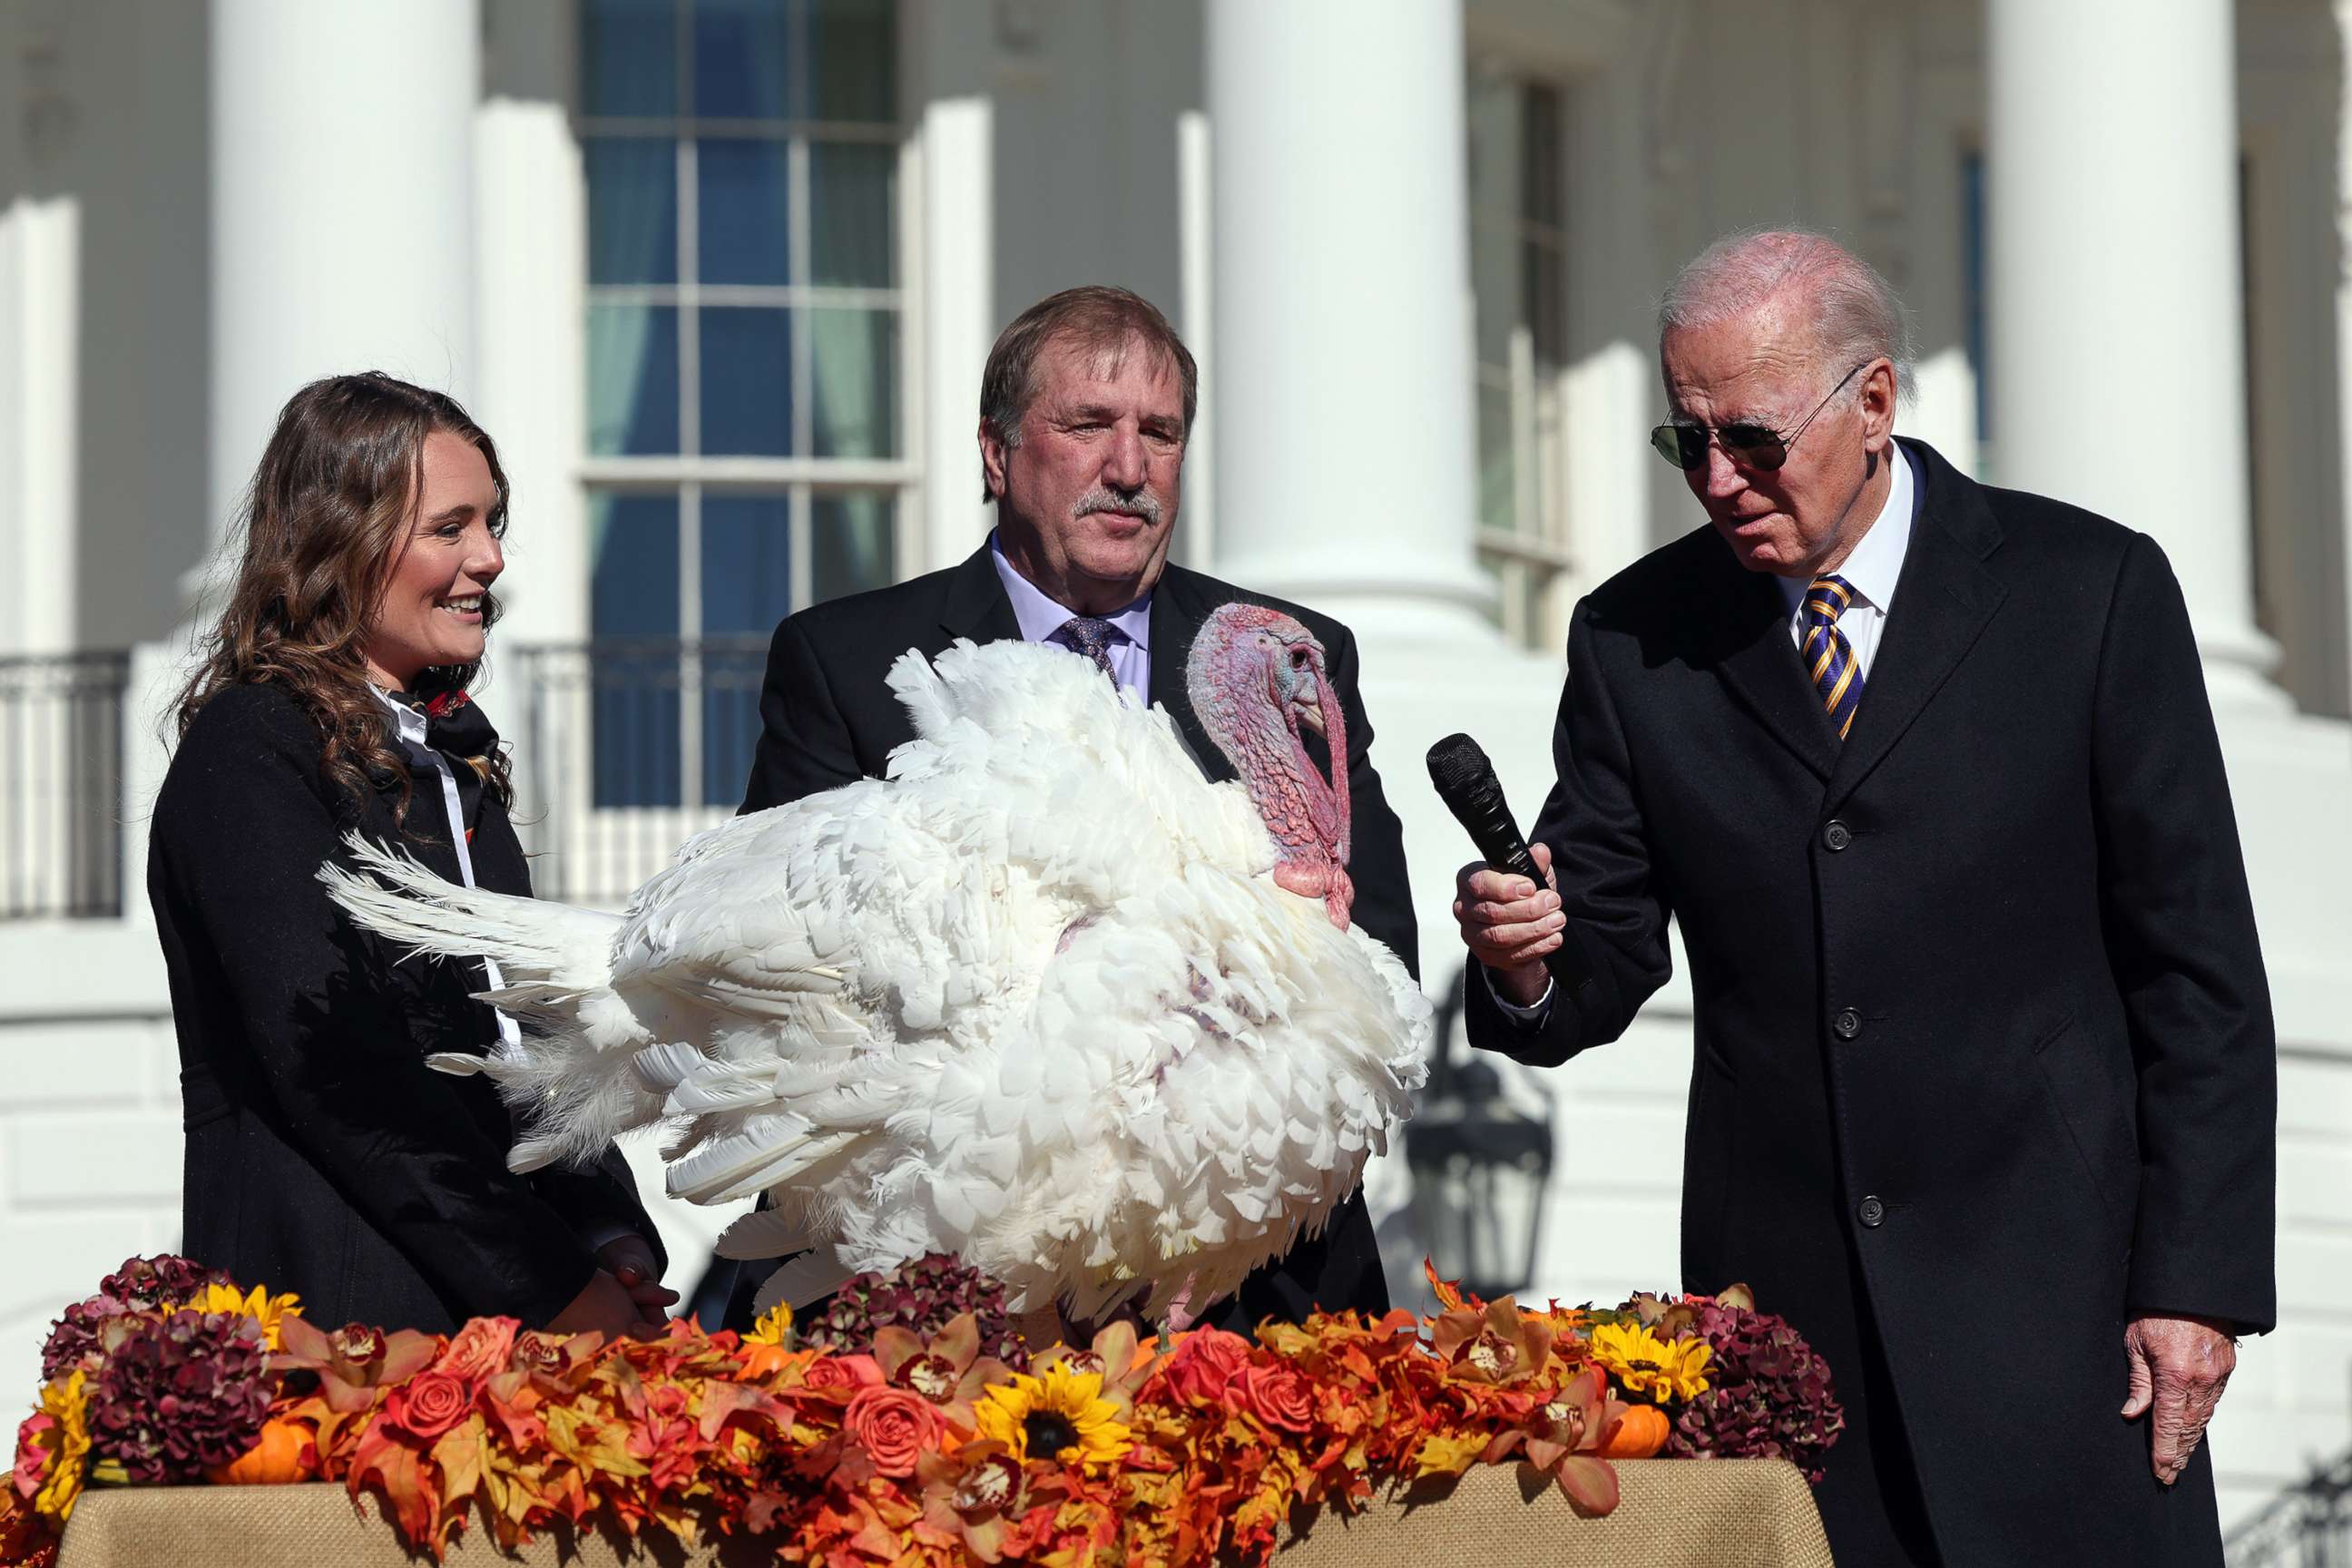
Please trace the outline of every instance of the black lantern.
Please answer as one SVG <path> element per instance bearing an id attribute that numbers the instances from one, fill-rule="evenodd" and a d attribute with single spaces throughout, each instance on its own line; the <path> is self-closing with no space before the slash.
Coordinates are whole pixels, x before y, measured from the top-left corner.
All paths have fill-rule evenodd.
<path id="1" fill-rule="evenodd" d="M 1460 1011 L 1461 982 L 1457 982 L 1437 1016 L 1431 1071 L 1414 1115 L 1404 1130 L 1405 1160 L 1412 1180 L 1413 1228 L 1440 1279 L 1458 1280 L 1465 1289 L 1488 1300 L 1524 1290 L 1531 1281 L 1553 1159 L 1554 1125 L 1548 1114 L 1530 1114 L 1505 1098 L 1501 1076 L 1491 1063 L 1475 1058 L 1457 1065 L 1452 1061 L 1452 1029 Z"/>

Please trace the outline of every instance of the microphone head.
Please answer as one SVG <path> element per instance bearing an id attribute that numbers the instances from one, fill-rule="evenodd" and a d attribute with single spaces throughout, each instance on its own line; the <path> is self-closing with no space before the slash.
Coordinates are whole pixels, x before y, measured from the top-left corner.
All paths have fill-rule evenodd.
<path id="1" fill-rule="evenodd" d="M 1468 733 L 1455 732 L 1434 743 L 1428 751 L 1426 761 L 1431 781 L 1441 795 L 1450 797 L 1474 786 L 1482 774 L 1492 776 L 1492 763 L 1478 743 Z"/>
<path id="2" fill-rule="evenodd" d="M 1473 815 L 1486 815 L 1501 802 L 1501 787 L 1487 756 L 1472 736 L 1457 732 L 1436 742 L 1427 753 L 1427 764 L 1433 784 L 1452 811 L 1467 824 Z"/>

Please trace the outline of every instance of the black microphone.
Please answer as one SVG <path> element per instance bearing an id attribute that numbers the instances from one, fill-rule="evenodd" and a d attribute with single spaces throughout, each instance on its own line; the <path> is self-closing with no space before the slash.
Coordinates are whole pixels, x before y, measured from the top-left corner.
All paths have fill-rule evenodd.
<path id="1" fill-rule="evenodd" d="M 1539 889 L 1547 885 L 1516 823 L 1489 759 L 1473 737 L 1458 732 L 1435 742 L 1427 754 L 1428 771 L 1436 791 L 1465 830 L 1490 868 L 1527 878 Z M 1592 984 L 1592 975 L 1582 962 L 1580 943 L 1569 939 L 1541 960 L 1562 993 L 1571 994 Z"/>

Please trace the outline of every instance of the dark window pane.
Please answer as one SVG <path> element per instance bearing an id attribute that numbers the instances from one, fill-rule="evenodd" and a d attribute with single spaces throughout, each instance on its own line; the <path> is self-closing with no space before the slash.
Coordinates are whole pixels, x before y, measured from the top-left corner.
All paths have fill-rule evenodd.
<path id="1" fill-rule="evenodd" d="M 593 455 L 676 454 L 679 449 L 677 310 L 672 307 L 592 304 L 589 310 L 589 446 Z"/>
<path id="2" fill-rule="evenodd" d="M 823 121 L 889 122 L 896 119 L 896 37 L 894 0 L 809 0 L 811 118 Z"/>
<path id="3" fill-rule="evenodd" d="M 810 548 L 811 599 L 814 603 L 887 585 L 895 580 L 895 504 L 887 493 L 862 492 L 816 496 L 813 502 Z"/>
<path id="4" fill-rule="evenodd" d="M 677 279 L 677 143 L 668 138 L 588 138 L 583 148 L 588 195 L 589 280 L 591 284 L 670 283 Z"/>
<path id="5" fill-rule="evenodd" d="M 675 494 L 645 495 L 592 491 L 590 511 L 593 800 L 597 806 L 677 805 L 682 793 L 681 733 L 677 635 L 679 624 L 678 506 Z"/>
<path id="6" fill-rule="evenodd" d="M 736 633 L 768 634 L 791 609 L 789 497 L 782 495 L 730 495 L 706 492 L 702 504 L 701 560 L 702 627 L 706 636 Z"/>
<path id="7" fill-rule="evenodd" d="M 1565 358 L 1565 282 L 1560 251 L 1548 242 L 1526 241 L 1522 246 L 1523 318 L 1530 330 L 1534 359 L 1539 367 L 1558 367 Z"/>
<path id="8" fill-rule="evenodd" d="M 717 284 L 785 284 L 789 279 L 789 148 L 782 142 L 704 139 L 697 144 L 700 281 Z"/>
<path id="9" fill-rule="evenodd" d="M 706 805 L 729 805 L 740 800 L 761 728 L 758 700 L 770 634 L 790 609 L 790 501 L 784 495 L 705 495 L 701 524 L 703 791 Z"/>
<path id="10" fill-rule="evenodd" d="M 898 319 L 895 311 L 824 309 L 805 312 L 814 353 L 814 440 L 815 456 L 840 458 L 886 458 L 897 456 L 897 363 Z"/>
<path id="11" fill-rule="evenodd" d="M 1524 88 L 1521 169 L 1522 185 L 1520 214 L 1529 221 L 1556 226 L 1561 221 L 1561 121 L 1559 94 L 1550 86 L 1530 83 Z"/>
<path id="12" fill-rule="evenodd" d="M 700 310 L 700 375 L 702 452 L 710 456 L 789 455 L 792 437 L 791 357 L 788 311 L 743 308 L 707 308 Z"/>
<path id="13" fill-rule="evenodd" d="M 818 142 L 810 148 L 811 222 L 813 282 L 829 286 L 887 288 L 896 284 L 894 233 L 897 152 L 896 147 Z"/>
<path id="14" fill-rule="evenodd" d="M 581 14 L 582 112 L 589 116 L 669 116 L 676 111 L 676 14 L 672 0 L 587 0 Z"/>
<path id="15" fill-rule="evenodd" d="M 784 120 L 794 113 L 790 87 L 792 68 L 787 0 L 694 0 L 694 111 L 702 117 Z"/>

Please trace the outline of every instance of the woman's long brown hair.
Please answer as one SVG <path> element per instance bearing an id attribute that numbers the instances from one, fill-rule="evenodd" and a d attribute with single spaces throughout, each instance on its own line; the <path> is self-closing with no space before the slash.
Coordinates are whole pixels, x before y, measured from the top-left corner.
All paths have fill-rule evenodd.
<path id="1" fill-rule="evenodd" d="M 488 523 L 495 538 L 505 532 L 509 488 L 490 437 L 448 395 L 373 372 L 323 378 L 299 390 L 282 409 L 240 514 L 242 554 L 221 618 L 202 646 L 202 659 L 177 704 L 182 736 L 204 705 L 226 687 L 273 683 L 293 696 L 315 723 L 322 740 L 321 775 L 359 803 L 379 777 L 397 783 L 396 816 L 404 822 L 409 798 L 408 769 L 367 679 L 364 649 L 383 591 L 410 539 L 412 517 L 419 501 L 425 442 L 436 430 L 455 434 L 478 448 L 486 459 L 498 496 Z M 416 680 L 419 696 L 464 692 L 480 672 L 478 664 L 427 669 Z M 487 757 L 468 759 L 502 804 L 512 804 L 509 766 L 503 752 L 495 746 Z M 499 615 L 496 599 L 486 592 L 481 611 L 486 632 Z"/>

